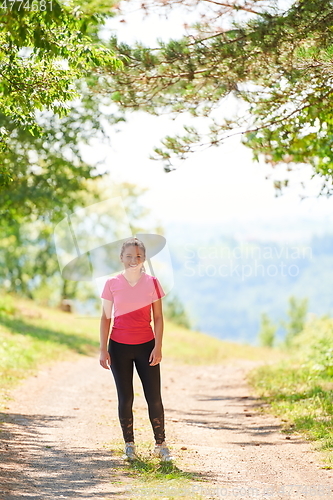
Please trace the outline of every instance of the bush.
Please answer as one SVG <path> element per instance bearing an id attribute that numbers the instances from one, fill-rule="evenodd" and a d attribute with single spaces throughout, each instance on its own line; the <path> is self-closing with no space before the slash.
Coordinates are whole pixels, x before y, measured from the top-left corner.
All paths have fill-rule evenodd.
<path id="1" fill-rule="evenodd" d="M 323 378 L 331 378 L 333 375 L 333 318 L 322 317 L 324 318 L 315 319 L 305 325 L 303 331 L 293 338 L 291 342 L 291 348 L 301 356 L 302 363 L 302 367 L 307 367 L 311 372 L 320 374 Z"/>
<path id="2" fill-rule="evenodd" d="M 0 315 L 11 315 L 15 314 L 16 310 L 15 304 L 14 303 L 14 299 L 9 295 L 1 295 L 0 298 Z"/>
<path id="3" fill-rule="evenodd" d="M 261 321 L 260 330 L 258 335 L 260 344 L 262 346 L 269 347 L 273 347 L 277 326 L 271 323 L 271 321 L 269 317 L 266 313 L 262 313 L 261 316 Z"/>
<path id="4" fill-rule="evenodd" d="M 184 308 L 178 297 L 175 295 L 173 296 L 168 296 L 166 300 L 164 301 L 163 306 L 164 314 L 167 319 L 172 322 L 178 325 L 182 326 L 186 328 L 190 328 L 190 321 Z"/>
<path id="5" fill-rule="evenodd" d="M 298 300 L 296 297 L 292 296 L 289 299 L 289 308 L 288 310 L 289 322 L 282 322 L 282 325 L 286 328 L 285 345 L 286 347 L 290 347 L 293 339 L 303 330 L 305 324 L 305 320 L 307 312 L 308 304 L 308 298 L 300 299 Z"/>

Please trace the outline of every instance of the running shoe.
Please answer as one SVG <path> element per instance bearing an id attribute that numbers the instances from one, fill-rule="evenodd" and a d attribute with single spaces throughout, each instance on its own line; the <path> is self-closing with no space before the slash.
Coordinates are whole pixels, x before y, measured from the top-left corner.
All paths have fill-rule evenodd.
<path id="1" fill-rule="evenodd" d="M 154 456 L 160 458 L 162 462 L 168 462 L 174 460 L 174 458 L 171 454 L 170 451 L 165 442 L 164 441 L 161 445 L 157 445 L 156 443 L 153 453 Z"/>
<path id="2" fill-rule="evenodd" d="M 134 442 L 129 442 L 125 443 L 125 453 L 124 458 L 127 458 L 132 460 L 138 458 L 136 454 L 135 446 Z"/>

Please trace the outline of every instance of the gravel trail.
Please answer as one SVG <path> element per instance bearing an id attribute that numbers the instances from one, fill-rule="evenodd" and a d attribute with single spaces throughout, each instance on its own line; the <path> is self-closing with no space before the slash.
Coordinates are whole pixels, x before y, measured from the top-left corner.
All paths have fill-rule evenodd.
<path id="1" fill-rule="evenodd" d="M 166 437 L 179 469 L 194 473 L 199 480 L 188 486 L 188 499 L 196 493 L 207 499 L 224 498 L 245 500 L 249 498 L 292 499 L 333 499 L 333 471 L 323 468 L 319 453 L 300 435 L 283 433 L 280 419 L 258 412 L 263 403 L 253 393 L 245 380 L 246 373 L 259 362 L 234 359 L 225 364 L 210 366 L 190 366 L 178 364 L 163 359 L 161 363 L 162 377 L 162 392 L 166 421 Z M 1 471 L 1 500 L 33 499 L 48 500 L 60 498 L 89 500 L 156 498 L 181 498 L 184 493 L 181 489 L 167 490 L 165 485 L 156 490 L 148 486 L 138 488 L 136 479 L 131 476 L 128 466 L 120 456 L 122 437 L 118 421 L 116 391 L 111 372 L 102 369 L 96 357 L 77 356 L 71 361 L 65 361 L 43 367 L 36 376 L 28 378 L 14 390 L 2 420 L 1 444 L 2 448 Z M 135 438 L 139 452 L 144 456 L 153 444 L 153 436 L 140 381 L 136 373 L 134 377 L 135 389 L 134 412 Z"/>

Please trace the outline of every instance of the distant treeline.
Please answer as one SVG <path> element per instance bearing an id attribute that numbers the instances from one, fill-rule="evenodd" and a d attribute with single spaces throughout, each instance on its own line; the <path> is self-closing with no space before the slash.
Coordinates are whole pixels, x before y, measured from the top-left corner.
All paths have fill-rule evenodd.
<path id="1" fill-rule="evenodd" d="M 307 299 L 307 310 L 318 315 L 331 315 L 333 308 L 333 298 L 331 288 L 333 276 L 333 234 L 326 234 L 322 236 L 314 235 L 310 241 L 289 244 L 272 241 L 239 241 L 231 236 L 216 238 L 216 233 L 212 237 L 213 243 L 206 240 L 201 243 L 181 245 L 178 241 L 173 247 L 172 255 L 178 295 L 191 319 L 192 327 L 205 331 L 220 338 L 255 343 L 259 332 L 262 313 L 268 315 L 272 321 L 279 324 L 276 334 L 276 339 L 282 339 L 286 333 L 281 322 L 289 320 L 286 313 L 290 296 L 300 300 Z"/>

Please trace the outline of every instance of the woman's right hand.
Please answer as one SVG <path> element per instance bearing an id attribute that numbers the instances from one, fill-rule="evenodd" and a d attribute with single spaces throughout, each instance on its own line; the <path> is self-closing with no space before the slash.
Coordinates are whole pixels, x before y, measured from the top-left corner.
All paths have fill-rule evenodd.
<path id="1" fill-rule="evenodd" d="M 103 368 L 108 369 L 110 369 L 111 364 L 111 360 L 109 352 L 106 350 L 104 350 L 100 352 L 100 364 Z"/>

